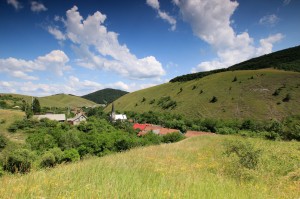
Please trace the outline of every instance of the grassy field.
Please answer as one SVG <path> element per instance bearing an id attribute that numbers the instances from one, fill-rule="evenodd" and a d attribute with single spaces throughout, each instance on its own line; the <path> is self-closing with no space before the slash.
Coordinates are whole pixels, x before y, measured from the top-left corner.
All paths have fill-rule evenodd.
<path id="1" fill-rule="evenodd" d="M 56 94 L 58 95 L 54 95 L 43 97 L 38 97 L 38 99 L 42 107 L 75 107 L 92 106 L 97 104 L 89 100 L 76 96 L 64 94 Z M 32 100 L 32 98 L 31 96 L 15 94 L 8 94 L 6 95 L 11 95 L 14 97 L 21 98 L 25 100 L 26 102 L 31 104 Z M 7 103 L 11 105 L 12 102 L 8 101 L 10 102 Z M 22 99 L 20 102 L 21 103 Z"/>
<path id="2" fill-rule="evenodd" d="M 3 121 L 3 123 L 1 122 L 0 127 L 0 134 L 2 134 L 4 135 L 12 141 L 16 142 L 17 143 L 24 143 L 25 137 L 26 136 L 22 133 L 16 133 L 12 134 L 7 131 L 7 128 L 16 120 L 18 120 L 24 118 L 25 114 L 26 113 L 16 110 L 0 110 L 0 121 L 2 121 Z"/>
<path id="3" fill-rule="evenodd" d="M 4 199 L 17 198 L 219 198 L 300 198 L 300 142 L 278 142 L 227 136 L 202 136 L 187 139 L 178 143 L 147 147 L 134 149 L 130 151 L 111 155 L 100 158 L 94 158 L 67 165 L 61 165 L 54 169 L 34 171 L 25 175 L 6 175 L 0 178 L 0 197 Z M 241 142 L 249 142 L 257 149 L 261 150 L 261 155 L 256 169 L 248 169 L 240 166 L 236 156 L 225 156 L 224 144 L 230 140 L 237 140 Z"/>
<path id="4" fill-rule="evenodd" d="M 186 117 L 192 119 L 206 117 L 228 119 L 237 118 L 268 119 L 275 118 L 280 119 L 289 115 L 296 114 L 300 114 L 300 73 L 270 69 L 241 71 L 224 72 L 207 76 L 201 79 L 184 82 L 167 83 L 146 89 L 127 94 L 114 102 L 115 109 L 121 111 L 130 111 L 141 112 L 150 111 L 177 113 L 182 114 Z M 169 109 L 163 110 L 157 103 L 162 96 L 170 96 L 172 101 L 176 101 L 177 105 L 174 109 Z M 291 98 L 288 102 L 282 102 L 288 93 Z M 217 103 L 209 103 L 213 96 L 217 97 Z M 272 95 L 276 89 L 280 89 L 279 96 Z M 105 111 L 110 111 L 112 106 L 108 106 Z M 237 81 L 233 82 L 234 77 L 237 77 Z M 156 101 L 151 104 L 152 99 Z"/>

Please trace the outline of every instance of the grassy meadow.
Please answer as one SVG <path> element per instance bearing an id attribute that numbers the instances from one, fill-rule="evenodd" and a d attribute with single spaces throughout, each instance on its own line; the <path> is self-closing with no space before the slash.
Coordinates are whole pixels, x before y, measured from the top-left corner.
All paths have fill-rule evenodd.
<path id="1" fill-rule="evenodd" d="M 25 114 L 24 112 L 17 110 L 0 110 L 0 121 L 3 121 L 1 122 L 0 123 L 0 134 L 2 134 L 6 137 L 10 139 L 12 141 L 19 143 L 24 143 L 25 137 L 26 136 L 22 133 L 18 133 L 12 134 L 7 131 L 7 129 L 13 122 L 17 120 L 22 120 L 20 119 L 24 118 Z"/>
<path id="2" fill-rule="evenodd" d="M 58 94 L 56 95 L 47 96 L 43 97 L 38 97 L 39 102 L 42 107 L 75 107 L 92 106 L 97 104 L 91 101 L 77 96 L 64 94 Z M 31 96 L 16 94 L 7 94 L 5 95 L 10 95 L 14 97 L 24 99 L 27 103 L 31 104 L 32 100 L 32 98 Z M 10 100 L 9 100 L 6 102 L 10 105 L 12 105 L 14 103 Z M 22 100 L 21 100 L 17 103 L 21 103 Z"/>
<path id="3" fill-rule="evenodd" d="M 53 169 L 46 169 L 33 171 L 25 175 L 4 175 L 0 180 L 0 198 L 6 199 L 15 198 L 219 198 L 300 198 L 300 142 L 283 142 L 228 136 L 215 135 L 217 136 L 205 136 L 189 138 L 177 143 L 138 148 L 126 152 L 113 154 L 100 158 L 92 158 L 72 164 L 60 165 Z M 230 141 L 251 144 L 260 154 L 258 164 L 254 169 L 249 169 L 240 165 L 238 158 L 234 153 L 229 156 L 225 155 L 226 145 Z"/>
<path id="4" fill-rule="evenodd" d="M 300 73 L 295 72 L 270 69 L 263 69 L 261 70 L 229 71 L 210 75 L 200 79 L 183 82 L 167 83 L 153 87 L 127 94 L 123 96 L 114 102 L 115 109 L 121 111 L 147 112 L 149 111 L 162 112 L 162 111 L 171 113 L 180 114 L 189 119 L 206 118 L 232 119 L 239 118 L 248 119 L 248 118 L 261 120 L 274 119 L 281 119 L 287 116 L 295 114 L 300 114 Z M 177 104 L 175 108 L 170 108 L 164 109 L 158 105 L 159 100 L 165 96 L 170 96 L 171 101 L 176 101 Z M 291 97 L 288 102 L 282 102 L 288 93 Z M 218 99 L 214 104 L 209 102 L 214 96 Z M 111 106 L 107 106 L 106 111 L 111 111 Z M 278 89 L 278 96 L 272 94 Z M 237 80 L 233 81 L 236 76 Z"/>

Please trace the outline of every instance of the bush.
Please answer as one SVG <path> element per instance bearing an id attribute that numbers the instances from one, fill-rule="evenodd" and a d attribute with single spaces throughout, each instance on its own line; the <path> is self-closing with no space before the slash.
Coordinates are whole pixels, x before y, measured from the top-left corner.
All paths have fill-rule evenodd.
<path id="1" fill-rule="evenodd" d="M 60 163 L 61 163 L 64 156 L 64 153 L 60 148 L 56 147 L 49 150 L 49 152 L 53 154 L 55 158 L 55 162 L 59 164 Z"/>
<path id="2" fill-rule="evenodd" d="M 18 149 L 14 151 L 13 151 L 9 154 L 8 155 L 5 162 L 4 163 L 4 169 L 12 173 L 18 173 L 16 172 L 24 173 L 29 172 L 31 168 L 32 163 L 35 158 L 35 156 L 33 152 L 27 149 Z"/>
<path id="3" fill-rule="evenodd" d="M 250 142 L 246 141 L 242 142 L 243 141 L 238 141 L 234 140 L 236 141 L 228 141 L 224 143 L 225 149 L 225 153 L 228 157 L 229 156 L 232 154 L 236 154 L 239 159 L 239 164 L 244 167 L 248 169 L 254 169 L 257 167 L 261 153 L 261 151 L 254 148 L 252 144 Z"/>
<path id="4" fill-rule="evenodd" d="M 236 82 L 237 81 L 237 77 L 235 76 L 233 80 L 232 81 L 232 82 Z"/>
<path id="5" fill-rule="evenodd" d="M 162 137 L 152 132 L 148 132 L 148 133 L 142 136 L 142 137 L 144 141 L 144 145 L 153 145 L 151 144 L 157 145 L 161 143 L 162 139 Z"/>
<path id="6" fill-rule="evenodd" d="M 39 133 L 34 133 L 28 136 L 28 137 L 26 140 L 26 142 L 30 144 L 32 150 L 36 150 L 43 151 L 50 149 L 57 146 L 56 140 L 53 137 L 53 136 L 47 133 L 43 132 L 37 132 Z"/>
<path id="7" fill-rule="evenodd" d="M 210 103 L 214 103 L 218 101 L 217 97 L 213 96 L 211 100 L 210 99 Z"/>
<path id="8" fill-rule="evenodd" d="M 219 134 L 228 135 L 237 134 L 237 130 L 233 129 L 229 127 L 220 127 L 222 128 L 217 128 L 217 132 L 215 132 Z"/>
<path id="9" fill-rule="evenodd" d="M 4 175 L 4 173 L 2 165 L 0 165 L 0 177 Z"/>
<path id="10" fill-rule="evenodd" d="M 289 102 L 291 99 L 291 95 L 290 94 L 286 94 L 285 98 L 281 101 L 285 102 Z"/>
<path id="11" fill-rule="evenodd" d="M 73 148 L 71 149 L 65 150 L 64 153 L 62 161 L 69 162 L 74 162 L 80 160 L 80 156 L 77 150 Z"/>
<path id="12" fill-rule="evenodd" d="M 42 156 L 41 165 L 43 167 L 52 167 L 56 164 L 56 160 L 54 155 L 50 152 L 49 151 L 43 154 L 45 155 Z"/>
<path id="13" fill-rule="evenodd" d="M 3 149 L 6 145 L 7 143 L 7 139 L 2 135 L 0 135 L 0 152 L 2 148 Z"/>
<path id="14" fill-rule="evenodd" d="M 169 133 L 163 136 L 162 141 L 164 143 L 171 143 L 180 141 L 184 139 L 185 138 L 184 135 L 183 135 L 179 132 L 172 132 L 174 133 Z"/>

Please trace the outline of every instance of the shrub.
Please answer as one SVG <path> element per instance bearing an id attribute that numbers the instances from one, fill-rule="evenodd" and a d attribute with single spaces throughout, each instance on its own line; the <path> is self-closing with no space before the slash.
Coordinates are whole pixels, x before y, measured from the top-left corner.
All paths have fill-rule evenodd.
<path id="1" fill-rule="evenodd" d="M 0 134 L 0 152 L 1 150 L 2 149 L 6 146 L 7 142 L 7 140 L 4 136 Z"/>
<path id="2" fill-rule="evenodd" d="M 52 148 L 57 146 L 56 140 L 53 137 L 53 136 L 47 133 L 43 132 L 37 132 L 39 133 L 34 133 L 28 136 L 28 137 L 26 140 L 26 142 L 30 144 L 32 150 L 37 150 L 44 151 Z"/>
<path id="3" fill-rule="evenodd" d="M 235 76 L 233 80 L 232 81 L 232 82 L 236 82 L 237 81 L 237 77 Z"/>
<path id="4" fill-rule="evenodd" d="M 77 150 L 73 148 L 71 149 L 65 150 L 64 153 L 62 161 L 69 162 L 74 162 L 80 160 L 80 156 Z"/>
<path id="5" fill-rule="evenodd" d="M 281 101 L 285 102 L 289 102 L 291 99 L 291 98 L 290 94 L 286 94 L 285 98 Z"/>
<path id="6" fill-rule="evenodd" d="M 148 132 L 148 133 L 142 136 L 142 137 L 144 141 L 144 145 L 149 145 L 153 144 L 156 145 L 161 143 L 162 139 L 162 137 L 152 132 Z"/>
<path id="7" fill-rule="evenodd" d="M 280 94 L 280 90 L 278 89 L 276 89 L 272 95 L 274 96 L 278 96 Z"/>
<path id="8" fill-rule="evenodd" d="M 13 124 L 9 126 L 8 129 L 9 132 L 14 133 L 18 130 L 18 126 L 14 124 Z"/>
<path id="9" fill-rule="evenodd" d="M 41 159 L 42 159 L 41 162 L 41 166 L 44 167 L 53 167 L 55 165 L 56 161 L 55 157 L 52 153 L 48 151 L 49 152 L 44 153 Z"/>
<path id="10" fill-rule="evenodd" d="M 217 97 L 213 96 L 211 100 L 210 99 L 210 103 L 214 103 L 218 101 Z"/>
<path id="11" fill-rule="evenodd" d="M 148 103 L 150 104 L 154 104 L 155 103 L 155 99 L 153 99 Z"/>
<path id="12" fill-rule="evenodd" d="M 192 90 L 194 90 L 198 87 L 196 85 L 193 85 Z"/>
<path id="13" fill-rule="evenodd" d="M 0 165 L 0 177 L 4 175 L 4 173 L 2 165 Z"/>
<path id="14" fill-rule="evenodd" d="M 228 156 L 235 154 L 239 159 L 239 164 L 244 167 L 248 169 L 254 169 L 257 167 L 261 153 L 261 150 L 259 150 L 255 149 L 253 145 L 249 142 L 247 141 L 243 141 L 245 142 L 234 140 L 236 141 L 230 141 L 224 142 L 225 150 L 225 154 Z"/>
<path id="15" fill-rule="evenodd" d="M 236 134 L 237 132 L 238 131 L 229 127 L 220 127 L 222 128 L 217 128 L 217 132 L 215 133 L 226 135 Z"/>
<path id="16" fill-rule="evenodd" d="M 27 149 L 16 149 L 16 150 L 11 152 L 6 158 L 6 160 L 4 163 L 4 169 L 12 173 L 20 172 L 21 173 L 25 173 L 30 171 L 32 163 L 35 158 L 35 156 L 33 152 Z"/>
<path id="17" fill-rule="evenodd" d="M 184 139 L 185 138 L 184 135 L 179 132 L 172 132 L 174 133 L 169 133 L 163 136 L 162 141 L 162 142 L 166 143 L 170 143 L 177 142 Z"/>
<path id="18" fill-rule="evenodd" d="M 55 162 L 57 163 L 61 163 L 64 155 L 64 153 L 60 148 L 56 147 L 49 150 L 49 152 L 53 154 L 55 158 Z"/>
<path id="19" fill-rule="evenodd" d="M 143 97 L 141 102 L 145 102 L 147 100 L 145 99 L 147 98 Z"/>

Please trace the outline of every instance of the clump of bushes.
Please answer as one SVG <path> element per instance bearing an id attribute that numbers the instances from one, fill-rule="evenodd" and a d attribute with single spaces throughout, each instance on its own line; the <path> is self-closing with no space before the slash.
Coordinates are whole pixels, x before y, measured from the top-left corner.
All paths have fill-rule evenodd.
<path id="1" fill-rule="evenodd" d="M 228 156 L 232 155 L 236 155 L 238 158 L 239 164 L 243 167 L 247 168 L 248 169 L 255 169 L 257 166 L 259 162 L 259 159 L 261 155 L 261 150 L 257 149 L 255 149 L 253 145 L 249 142 L 247 141 L 243 141 L 245 142 L 234 140 L 236 141 L 228 141 L 224 143 L 225 149 L 225 154 Z"/>
<path id="2" fill-rule="evenodd" d="M 32 166 L 33 161 L 35 160 L 35 156 L 34 152 L 33 152 L 28 149 L 21 148 L 13 151 L 6 157 L 6 161 L 4 161 L 4 170 L 6 170 L 12 173 L 18 173 L 16 172 L 23 173 L 29 172 Z"/>
<path id="3" fill-rule="evenodd" d="M 172 143 L 180 141 L 184 139 L 185 138 L 183 134 L 179 132 L 172 132 L 174 133 L 169 133 L 163 136 L 162 141 L 164 143 Z"/>
<path id="4" fill-rule="evenodd" d="M 172 100 L 170 96 L 164 96 L 166 97 L 162 97 L 158 100 L 157 105 L 161 107 L 163 109 L 173 109 L 177 106 L 177 102 L 173 100 Z"/>

